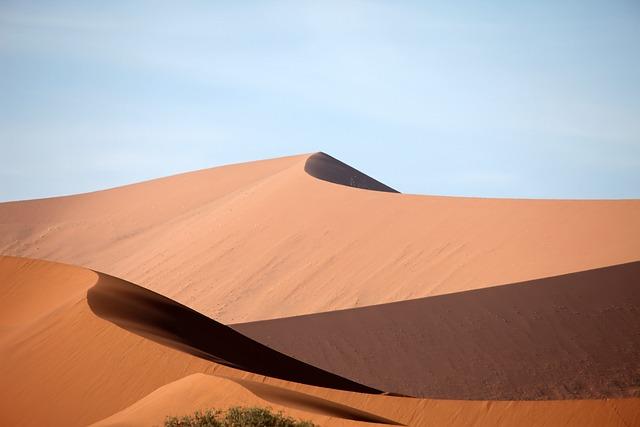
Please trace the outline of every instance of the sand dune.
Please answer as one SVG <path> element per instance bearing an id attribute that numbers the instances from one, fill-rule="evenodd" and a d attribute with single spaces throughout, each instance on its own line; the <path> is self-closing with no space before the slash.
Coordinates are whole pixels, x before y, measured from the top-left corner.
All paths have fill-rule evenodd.
<path id="1" fill-rule="evenodd" d="M 582 201 L 459 198 L 404 195 L 322 152 L 204 170 L 82 195 L 0 204 L 0 253 L 41 259 L 0 257 L 0 425 L 147 425 L 161 422 L 166 414 L 182 415 L 207 406 L 268 405 L 324 425 L 353 425 L 371 421 L 419 426 L 436 425 L 640 425 L 640 397 L 640 383 L 640 314 L 640 200 Z M 379 392 L 421 396 L 416 398 Z"/>
<path id="2" fill-rule="evenodd" d="M 201 374 L 193 374 L 160 388 L 124 410 L 94 424 L 93 427 L 122 426 L 138 426 L 161 425 L 167 414 L 176 415 L 187 415 L 204 408 L 226 409 L 232 406 L 250 406 L 269 407 L 276 411 L 281 411 L 301 419 L 309 420 L 322 425 L 329 423 L 338 426 L 363 425 L 352 421 L 373 422 L 381 424 L 398 425 L 392 421 L 334 402 L 284 388 L 247 380 L 220 377 Z"/>
<path id="3" fill-rule="evenodd" d="M 13 317 L 13 328 L 20 328 L 20 332 L 4 335 L 0 345 L 0 425 L 85 425 L 103 418 L 129 405 L 164 384 L 195 372 L 214 372 L 219 366 L 130 333 L 95 315 L 86 302 L 86 292 L 100 279 L 98 274 L 85 269 L 48 262 L 0 256 L 0 288 L 2 308 L 18 305 L 36 314 L 37 322 Z M 17 287 L 52 304 L 31 306 L 32 299 L 24 299 L 22 294 L 10 291 Z"/>
<path id="4" fill-rule="evenodd" d="M 94 314 L 86 298 L 86 293 L 96 286 L 131 286 L 116 278 L 92 272 L 85 269 L 43 261 L 0 256 L 0 300 L 4 306 L 13 306 L 25 295 L 15 292 L 16 287 L 50 300 L 52 304 L 41 304 L 37 299 L 29 311 L 41 314 L 36 323 L 14 315 L 10 318 L 14 327 L 21 326 L 20 334 L 4 335 L 0 347 L 0 384 L 0 421 L 2 425 L 84 425 L 103 420 L 103 425 L 149 425 L 160 421 L 168 414 L 181 415 L 209 405 L 221 408 L 233 405 L 265 404 L 294 415 L 312 419 L 322 425 L 352 425 L 362 419 L 382 418 L 406 425 L 558 425 L 633 425 L 640 420 L 640 399 L 616 399 L 587 401 L 507 402 L 431 400 L 352 392 L 295 383 L 247 373 L 216 364 L 142 337 Z M 193 373 L 222 374 L 222 379 Z"/>
<path id="5" fill-rule="evenodd" d="M 3 334 L 0 344 L 0 382 L 3 386 L 0 391 L 0 424 L 21 425 L 82 425 L 105 417 L 127 406 L 166 383 L 196 372 L 221 373 L 264 380 L 264 375 L 248 375 L 247 371 L 272 374 L 341 389 L 371 390 L 309 366 L 268 349 L 209 319 L 208 326 L 202 316 L 150 292 L 116 278 L 76 267 L 43 261 L 0 256 L 0 292 L 2 306 L 28 305 L 14 289 L 19 287 L 61 303 L 43 307 L 38 302 L 28 310 L 38 312 L 37 321 L 13 323 L 14 328 L 21 327 L 20 333 Z M 200 349 L 188 346 L 204 342 L 202 337 L 194 336 L 194 331 L 212 335 L 207 347 Z M 243 371 L 227 368 L 204 358 L 240 367 Z M 37 406 L 36 402 L 48 402 L 46 406 Z"/>
<path id="6" fill-rule="evenodd" d="M 638 408 L 639 399 L 630 399 L 518 402 L 505 402 L 430 400 L 371 395 L 364 401 L 361 394 L 347 393 L 341 400 L 353 405 L 370 406 L 394 415 L 405 424 L 419 426 L 500 426 L 632 426 L 640 423 L 640 412 Z M 319 425 L 344 426 L 362 426 L 383 425 L 384 421 L 379 419 L 379 424 L 350 420 L 349 417 L 369 416 L 364 410 L 355 414 L 349 413 L 345 419 L 343 411 L 336 418 L 333 405 L 345 407 L 334 402 L 328 407 L 309 406 L 309 401 L 313 399 L 315 390 L 304 390 L 308 393 L 293 392 L 284 387 L 267 386 L 269 392 L 255 393 L 252 388 L 265 386 L 256 382 L 195 374 L 164 386 L 127 408 L 93 425 L 94 427 L 139 426 L 161 425 L 166 412 L 177 415 L 186 415 L 200 409 L 213 407 L 225 409 L 231 406 L 253 406 L 270 407 L 296 417 L 313 421 Z M 295 394 L 295 401 L 281 399 L 283 395 Z"/>
<path id="7" fill-rule="evenodd" d="M 380 389 L 414 396 L 453 399 L 489 399 L 512 400 L 608 398 L 640 395 L 640 261 L 616 266 L 497 287 L 355 309 L 234 325 L 236 330 L 298 359 Z"/>
<path id="8" fill-rule="evenodd" d="M 640 200 L 611 201 L 575 201 L 454 198 L 406 195 L 382 191 L 368 191 L 315 178 L 305 171 L 305 167 L 318 176 L 372 188 L 376 186 L 327 156 L 305 155 L 204 170 L 93 193 L 66 197 L 0 204 L 0 250 L 2 254 L 32 257 L 77 264 L 114 275 L 161 293 L 224 323 L 242 322 L 327 311 L 432 296 L 552 276 L 640 260 Z"/>
<path id="9" fill-rule="evenodd" d="M 93 313 L 129 331 L 165 345 L 207 360 L 255 374 L 322 387 L 368 393 L 380 393 L 380 391 L 348 380 L 309 365 L 287 356 L 244 336 L 231 328 L 221 324 L 170 299 L 141 287 L 103 274 L 99 273 L 98 282 L 87 291 L 86 300 Z"/>

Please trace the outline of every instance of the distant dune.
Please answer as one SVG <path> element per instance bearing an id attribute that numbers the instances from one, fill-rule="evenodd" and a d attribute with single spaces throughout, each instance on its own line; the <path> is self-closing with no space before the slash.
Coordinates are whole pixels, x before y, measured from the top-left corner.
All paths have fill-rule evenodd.
<path id="1" fill-rule="evenodd" d="M 174 176 L 99 192 L 66 197 L 0 204 L 0 254 L 31 257 L 80 265 L 120 277 L 160 293 L 224 323 L 238 323 L 392 302 L 519 282 L 636 261 L 640 259 L 640 200 L 594 201 L 479 199 L 405 195 L 383 191 L 367 191 L 318 179 L 304 171 L 312 164 L 317 176 L 332 176 L 346 167 L 326 155 L 315 154 L 227 166 Z M 339 176 L 356 176 L 355 181 L 365 182 L 361 175 L 348 172 Z"/>
<path id="2" fill-rule="evenodd" d="M 97 192 L 0 204 L 0 425 L 129 426 L 160 425 L 166 415 L 184 415 L 199 409 L 245 405 L 267 406 L 322 425 L 344 426 L 380 424 L 422 426 L 519 426 L 640 426 L 640 200 L 529 200 L 440 197 L 403 194 L 322 152 L 202 170 Z"/>

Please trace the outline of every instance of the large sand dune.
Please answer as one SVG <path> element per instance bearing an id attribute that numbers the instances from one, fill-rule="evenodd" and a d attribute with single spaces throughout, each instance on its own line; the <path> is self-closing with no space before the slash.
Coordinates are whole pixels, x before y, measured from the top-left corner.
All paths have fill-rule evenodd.
<path id="1" fill-rule="evenodd" d="M 325 155 L 306 155 L 214 168 L 98 192 L 65 197 L 0 204 L 0 254 L 24 256 L 77 264 L 117 276 L 159 292 L 226 324 L 329 311 L 451 293 L 547 277 L 640 260 L 640 200 L 589 201 L 482 199 L 403 195 Z M 379 190 L 370 191 L 348 185 Z"/>
<path id="2" fill-rule="evenodd" d="M 639 399 L 624 399 L 527 402 L 456 401 L 421 399 L 346 391 L 295 383 L 248 373 L 220 365 L 177 349 L 175 345 L 158 344 L 158 336 L 173 340 L 179 332 L 173 325 L 180 324 L 186 309 L 164 311 L 164 305 L 175 306 L 119 279 L 81 268 L 43 261 L 0 256 L 0 299 L 3 307 L 22 307 L 10 312 L 1 310 L 3 328 L 0 340 L 0 384 L 0 421 L 2 425 L 85 425 L 96 422 L 104 426 L 147 426 L 161 423 L 166 415 L 181 415 L 209 406 L 221 408 L 237 405 L 268 405 L 292 415 L 312 420 L 322 425 L 348 426 L 371 421 L 421 426 L 438 425 L 524 425 L 629 426 L 640 422 Z M 158 319 L 157 309 L 167 318 L 144 331 L 137 317 L 124 321 L 133 313 L 126 309 L 110 314 L 110 321 L 96 314 L 87 300 L 87 294 L 93 291 L 118 299 L 130 287 L 134 303 L 153 307 L 144 318 Z M 127 302 L 110 299 L 96 303 L 110 308 Z M 196 373 L 216 374 L 216 377 Z M 133 324 L 135 333 L 128 330 Z"/>
<path id="3" fill-rule="evenodd" d="M 323 425 L 348 426 L 373 422 L 410 425 L 574 425 L 579 426 L 640 425 L 640 200 L 591 201 L 487 199 L 404 195 L 322 152 L 209 169 L 86 194 L 0 204 L 0 425 L 151 425 L 161 423 L 166 415 L 182 415 L 207 406 L 267 405 Z"/>

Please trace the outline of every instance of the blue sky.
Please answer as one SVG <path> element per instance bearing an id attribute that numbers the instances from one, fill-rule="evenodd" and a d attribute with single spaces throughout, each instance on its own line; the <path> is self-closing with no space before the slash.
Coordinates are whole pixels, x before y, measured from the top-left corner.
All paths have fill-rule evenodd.
<path id="1" fill-rule="evenodd" d="M 405 193 L 546 198 L 640 198 L 640 4 L 636 1 L 502 1 L 484 2 L 414 1 L 170 2 L 0 1 L 0 200 L 13 200 L 90 191 L 215 165 L 315 151 L 325 151 Z"/>

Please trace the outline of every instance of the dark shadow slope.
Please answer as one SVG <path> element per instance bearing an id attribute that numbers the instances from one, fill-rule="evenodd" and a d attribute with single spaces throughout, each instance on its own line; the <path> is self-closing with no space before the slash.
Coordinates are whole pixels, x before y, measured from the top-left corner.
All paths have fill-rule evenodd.
<path id="1" fill-rule="evenodd" d="M 327 415 L 333 417 L 357 421 L 395 425 L 404 425 L 394 421 L 356 408 L 308 394 L 299 392 L 292 390 L 263 383 L 228 377 L 228 379 L 237 383 L 259 397 L 270 402 L 293 408 Z"/>
<path id="2" fill-rule="evenodd" d="M 149 290 L 124 281 L 114 280 L 99 272 L 100 278 L 97 284 L 88 291 L 87 298 L 90 308 L 96 315 L 132 332 L 177 349 L 214 362 L 246 371 L 285 380 L 317 386 L 367 393 L 380 393 L 380 391 L 357 383 L 320 369 L 273 350 L 264 345 L 244 336 L 240 333 L 170 299 Z"/>
<path id="3" fill-rule="evenodd" d="M 386 192 L 400 193 L 398 191 L 372 178 L 350 166 L 322 152 L 318 152 L 310 156 L 305 163 L 305 171 L 310 175 L 316 178 L 337 184 L 363 189 Z"/>
<path id="4" fill-rule="evenodd" d="M 603 268 L 491 288 L 375 306 L 295 317 L 233 325 L 234 329 L 288 355 L 372 387 L 414 396 L 456 399 L 538 400 L 557 399 L 581 399 L 640 396 L 640 261 Z"/>

